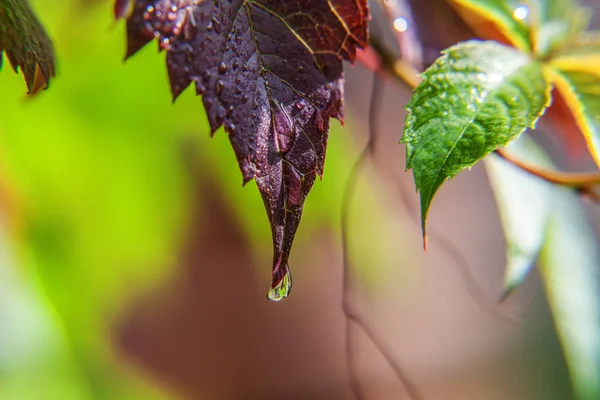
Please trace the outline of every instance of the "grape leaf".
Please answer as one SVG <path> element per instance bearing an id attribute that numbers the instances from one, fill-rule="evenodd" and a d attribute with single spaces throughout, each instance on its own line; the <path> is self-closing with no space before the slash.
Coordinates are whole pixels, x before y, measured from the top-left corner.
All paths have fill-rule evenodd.
<path id="1" fill-rule="evenodd" d="M 533 127 L 550 102 L 550 85 L 546 82 L 541 65 L 527 55 L 512 48 L 493 42 L 469 41 L 449 48 L 423 75 L 423 81 L 418 87 L 406 108 L 409 113 L 406 119 L 404 133 L 401 141 L 407 145 L 407 156 L 406 169 L 412 169 L 417 189 L 420 193 L 422 229 L 426 241 L 425 222 L 432 198 L 446 179 L 451 178 L 464 169 L 472 166 L 479 160 L 498 147 L 506 144 L 528 128 Z"/>
<path id="2" fill-rule="evenodd" d="M 484 160 L 489 180 L 495 196 L 507 246 L 503 299 L 513 292 L 523 281 L 531 269 L 546 238 L 546 231 L 552 207 L 553 186 L 549 183 L 524 171 L 495 155 L 491 155 Z M 526 135 L 522 135 L 507 147 L 513 154 L 538 165 L 551 168 L 548 158 L 540 148 Z"/>
<path id="3" fill-rule="evenodd" d="M 0 69 L 2 65 L 4 52 L 15 72 L 22 70 L 29 93 L 33 93 L 40 88 L 47 88 L 49 80 L 55 73 L 54 56 L 51 42 L 39 21 L 29 7 L 26 0 L 0 0 Z"/>
<path id="4" fill-rule="evenodd" d="M 288 295 L 291 287 L 288 259 L 305 200 L 317 176 L 322 176 L 330 118 L 343 119 L 343 60 L 354 61 L 356 48 L 366 46 L 368 9 L 366 0 L 307 0 L 295 1 L 255 0 L 208 1 L 194 0 L 134 0 L 131 14 L 127 18 L 128 58 L 156 37 L 162 50 L 167 52 L 166 62 L 174 100 L 191 82 L 203 100 L 213 134 L 222 125 L 228 134 L 242 173 L 244 184 L 254 178 L 265 203 L 273 237 L 274 253 L 270 300 L 280 300 Z M 116 17 L 124 16 L 131 2 L 119 0 L 115 4 Z"/>

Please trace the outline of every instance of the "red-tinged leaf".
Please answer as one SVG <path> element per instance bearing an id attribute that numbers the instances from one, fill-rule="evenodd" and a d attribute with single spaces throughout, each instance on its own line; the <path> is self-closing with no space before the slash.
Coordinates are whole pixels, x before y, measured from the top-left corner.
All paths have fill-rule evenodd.
<path id="1" fill-rule="evenodd" d="M 567 156 L 573 159 L 583 156 L 587 150 L 586 142 L 574 114 L 568 103 L 567 98 L 558 87 L 554 87 L 552 94 L 552 104 L 548 109 L 547 114 L 547 118 L 550 122 L 550 126 L 556 127 L 555 131 L 561 138 L 564 143 Z"/>
<path id="2" fill-rule="evenodd" d="M 115 17 L 117 20 L 126 17 L 130 7 L 130 0 L 115 0 L 114 8 L 113 10 Z"/>
<path id="3" fill-rule="evenodd" d="M 574 140 L 579 132 L 584 139 L 588 149 L 596 164 L 600 166 L 600 106 L 599 95 L 600 81 L 595 73 L 576 71 L 560 71 L 552 67 L 547 67 L 547 74 L 554 84 L 557 92 L 559 93 L 557 107 L 564 113 L 559 128 L 564 129 L 564 133 Z"/>
<path id="4" fill-rule="evenodd" d="M 523 21 L 514 17 L 514 11 L 519 7 L 518 4 L 512 5 L 512 2 L 491 0 L 447 0 L 457 11 L 462 18 L 473 30 L 480 38 L 488 40 L 494 40 L 506 45 L 510 45 L 524 51 L 529 51 L 531 47 L 529 40 L 529 28 Z M 524 9 L 529 8 L 520 6 Z"/>
<path id="5" fill-rule="evenodd" d="M 202 95 L 212 132 L 224 125 L 236 155 L 245 183 L 255 178 L 265 204 L 272 230 L 274 254 L 270 299 L 279 300 L 287 296 L 291 287 L 288 259 L 305 200 L 317 176 L 322 176 L 330 118 L 342 119 L 343 75 L 343 60 L 354 61 L 357 47 L 366 47 L 368 8 L 365 0 L 230 0 L 135 0 L 131 15 L 127 18 L 128 56 L 132 55 L 156 37 L 162 49 L 167 51 L 167 66 L 174 99 L 193 82 L 197 93 Z"/>

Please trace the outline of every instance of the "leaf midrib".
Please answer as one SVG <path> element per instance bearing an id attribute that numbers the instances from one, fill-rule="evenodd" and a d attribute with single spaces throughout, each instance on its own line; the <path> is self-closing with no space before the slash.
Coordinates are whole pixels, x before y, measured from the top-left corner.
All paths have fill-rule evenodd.
<path id="1" fill-rule="evenodd" d="M 438 169 L 435 176 L 433 182 L 436 183 L 442 171 L 446 165 L 449 158 L 452 154 L 458 143 L 462 138 L 468 129 L 473 123 L 481 111 L 485 106 L 490 98 L 494 96 L 498 89 L 512 77 L 516 75 L 523 69 L 527 67 L 531 64 L 531 60 L 513 71 L 512 74 L 504 75 L 504 79 L 500 81 L 491 89 L 485 91 L 487 95 L 483 96 L 483 100 L 475 112 L 469 120 L 464 126 L 457 138 L 450 149 L 447 153 L 441 165 Z"/>

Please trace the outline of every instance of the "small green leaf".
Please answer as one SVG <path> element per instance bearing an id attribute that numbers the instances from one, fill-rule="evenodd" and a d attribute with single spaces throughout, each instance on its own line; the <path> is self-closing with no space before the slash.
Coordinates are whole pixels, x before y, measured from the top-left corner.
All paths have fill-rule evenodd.
<path id="1" fill-rule="evenodd" d="M 30 9 L 26 0 L 0 0 L 0 69 L 2 65 L 2 53 L 5 53 L 16 73 L 20 67 L 23 73 L 30 93 L 41 87 L 47 87 L 50 77 L 54 76 L 55 70 L 53 52 L 51 42 L 37 18 Z M 36 76 L 38 80 L 39 87 L 36 87 Z"/>
<path id="2" fill-rule="evenodd" d="M 404 135 L 401 141 L 407 145 L 407 170 L 412 168 L 417 189 L 420 193 L 422 226 L 425 235 L 426 216 L 433 197 L 445 180 L 472 166 L 478 161 L 497 148 L 505 145 L 528 128 L 533 128 L 550 101 L 550 86 L 544 77 L 541 65 L 526 54 L 494 42 L 469 41 L 449 48 L 423 75 L 423 81 L 417 88 L 413 97 L 407 106 L 408 114 L 405 123 Z"/>
<path id="3" fill-rule="evenodd" d="M 532 267 L 545 240 L 546 234 L 546 229 L 550 215 L 552 202 L 553 186 L 545 181 L 533 176 L 495 155 L 491 155 L 484 160 L 487 172 L 496 200 L 507 246 L 507 263 L 505 275 L 503 299 L 513 292 L 525 279 Z M 524 135 L 510 144 L 507 149 L 521 158 L 542 166 L 551 168 L 551 164 L 545 154 L 532 140 Z"/>
<path id="4" fill-rule="evenodd" d="M 584 212 L 576 195 L 566 190 L 554 187 L 553 212 L 548 231 L 547 240 L 542 251 L 540 262 L 540 270 L 545 284 L 546 294 L 563 349 L 577 400 L 596 400 L 600 398 L 600 256 L 597 243 L 588 222 L 588 217 Z"/>

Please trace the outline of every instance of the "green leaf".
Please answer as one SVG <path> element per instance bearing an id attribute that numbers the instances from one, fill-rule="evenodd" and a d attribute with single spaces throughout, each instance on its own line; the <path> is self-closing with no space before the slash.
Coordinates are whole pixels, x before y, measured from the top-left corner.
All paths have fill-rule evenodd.
<path id="1" fill-rule="evenodd" d="M 584 71 L 600 75 L 598 66 L 600 63 L 600 31 L 591 31 L 580 35 L 571 41 L 568 46 L 555 53 L 551 61 L 552 65 L 562 70 L 569 71 Z"/>
<path id="2" fill-rule="evenodd" d="M 581 7 L 578 1 L 570 0 L 535 0 L 533 7 L 536 11 L 536 20 L 532 23 L 536 27 L 533 31 L 535 44 L 534 48 L 537 54 L 544 55 L 551 54 L 565 47 L 570 48 L 578 36 L 582 34 L 589 24 L 593 10 L 586 7 Z"/>
<path id="3" fill-rule="evenodd" d="M 597 165 L 600 166 L 600 70 L 594 70 L 589 65 L 575 63 L 558 65 L 564 70 L 560 71 L 553 68 L 548 68 L 548 74 L 554 82 L 559 93 L 563 98 L 586 142 L 589 150 Z M 573 68 L 569 70 L 569 65 L 573 65 Z"/>
<path id="4" fill-rule="evenodd" d="M 573 13 L 586 8 L 581 6 L 581 0 L 528 0 L 522 3 L 530 4 L 531 8 L 537 11 L 539 19 L 544 22 L 553 21 L 567 21 L 573 19 Z"/>
<path id="5" fill-rule="evenodd" d="M 487 172 L 496 200 L 507 246 L 507 263 L 505 275 L 503 299 L 513 292 L 523 281 L 531 269 L 545 240 L 547 226 L 551 211 L 553 186 L 545 181 L 533 176 L 495 155 L 491 155 L 484 160 Z M 540 148 L 528 137 L 522 136 L 507 146 L 511 153 L 536 164 L 547 167 L 551 167 L 549 160 Z"/>
<path id="6" fill-rule="evenodd" d="M 480 37 L 487 38 L 496 38 L 496 35 L 491 36 L 493 28 L 496 30 L 513 45 L 521 50 L 528 52 L 531 48 L 529 29 L 527 22 L 528 13 L 519 14 L 520 11 L 528 11 L 528 8 L 523 6 L 522 0 L 450 0 L 462 17 Z"/>
<path id="7" fill-rule="evenodd" d="M 412 168 L 417 189 L 420 193 L 422 226 L 425 236 L 425 220 L 433 197 L 445 180 L 472 166 L 478 161 L 498 147 L 503 146 L 530 127 L 534 127 L 537 120 L 542 115 L 550 100 L 550 86 L 545 80 L 541 65 L 522 52 L 493 42 L 469 41 L 450 48 L 423 75 L 423 81 L 417 88 L 413 97 L 407 106 L 408 113 L 402 140 L 407 146 L 407 170 Z"/>
<path id="8" fill-rule="evenodd" d="M 587 221 L 588 217 L 583 211 L 577 197 L 574 193 L 555 187 L 555 191 L 552 218 L 549 226 L 547 240 L 542 251 L 540 269 L 544 282 L 548 299 L 570 372 L 577 400 L 595 400 L 600 398 L 600 259 L 597 243 Z"/>
<path id="9" fill-rule="evenodd" d="M 51 43 L 42 26 L 34 14 L 30 9 L 26 0 L 0 0 L 0 69 L 2 65 L 2 53 L 5 53 L 16 73 L 20 67 L 23 73 L 30 93 L 36 91 L 36 74 L 40 87 L 47 87 L 50 77 L 54 76 L 55 71 L 53 51 Z"/>
<path id="10" fill-rule="evenodd" d="M 522 280 L 536 257 L 537 251 L 543 242 L 539 266 L 544 283 L 548 300 L 570 372 L 577 400 L 600 399 L 600 257 L 597 244 L 576 194 L 568 189 L 548 184 L 521 171 L 511 171 L 512 167 L 490 157 L 486 161 L 495 190 L 508 244 L 515 244 L 526 251 L 520 255 L 512 255 L 509 249 L 509 263 L 506 276 L 509 283 L 511 277 Z M 544 167 L 554 168 L 547 156 L 532 140 L 519 140 L 509 149 L 521 157 Z"/>

